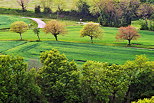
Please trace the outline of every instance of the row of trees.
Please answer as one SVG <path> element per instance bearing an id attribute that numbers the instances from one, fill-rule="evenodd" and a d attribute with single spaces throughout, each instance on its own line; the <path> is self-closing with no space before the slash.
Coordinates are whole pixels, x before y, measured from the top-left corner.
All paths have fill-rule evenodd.
<path id="1" fill-rule="evenodd" d="M 92 44 L 93 42 L 93 38 L 102 38 L 102 29 L 99 24 L 93 23 L 92 22 L 87 24 L 86 24 L 81 31 L 80 36 L 82 37 L 86 36 L 90 37 L 91 41 Z M 140 36 L 137 31 L 136 28 L 132 27 L 133 26 L 129 26 L 127 27 L 123 27 L 119 28 L 119 32 L 116 36 L 116 39 L 119 40 L 128 40 L 128 45 L 131 45 L 131 40 L 135 40 L 139 38 Z M 45 33 L 51 33 L 55 38 L 57 42 L 58 40 L 58 35 L 63 34 L 67 33 L 66 32 L 65 26 L 61 23 L 55 20 L 51 20 L 53 21 L 50 21 L 45 25 L 44 30 Z M 20 34 L 20 40 L 22 40 L 22 33 L 26 32 L 28 29 L 28 25 L 24 22 L 16 21 L 18 22 L 13 23 L 10 28 L 11 31 L 15 32 Z M 41 31 L 37 28 L 34 28 L 33 30 L 35 34 L 37 34 L 38 39 L 40 42 L 39 32 Z"/>
<path id="2" fill-rule="evenodd" d="M 27 69 L 27 64 L 25 64 L 23 58 L 5 55 L 0 55 L 0 102 L 5 103 L 16 103 L 14 102 L 23 103 L 82 103 L 129 103 L 140 98 L 151 97 L 154 93 L 153 85 L 154 81 L 154 70 L 153 72 L 154 65 L 154 61 L 148 61 L 145 55 L 137 56 L 135 60 L 131 61 L 127 61 L 124 65 L 120 65 L 90 61 L 87 61 L 81 68 L 77 68 L 77 64 L 73 61 L 69 62 L 65 55 L 60 53 L 56 50 L 47 51 L 42 53 L 40 59 L 42 64 L 41 68 L 37 70 L 34 68 L 30 70 Z M 148 103 L 153 103 L 149 101 Z"/>
<path id="3" fill-rule="evenodd" d="M 141 18 L 145 20 L 146 21 L 151 18 L 152 20 L 154 17 L 154 5 L 152 4 L 154 1 L 152 0 L 73 0 L 71 4 L 72 4 L 74 8 L 77 12 L 76 13 L 80 12 L 80 16 L 85 15 L 94 15 L 99 21 L 101 25 L 106 26 L 110 26 L 117 27 L 126 26 L 130 25 L 132 20 L 135 19 Z M 38 12 L 41 6 L 42 7 L 44 8 L 44 12 L 49 13 L 51 13 L 53 8 L 56 7 L 57 13 L 62 13 L 64 10 L 68 2 L 64 0 L 40 0 L 40 4 L 36 10 Z M 17 0 L 20 5 L 22 6 L 24 12 L 26 6 L 23 6 L 27 4 L 29 0 Z M 65 12 L 64 13 L 65 15 Z"/>

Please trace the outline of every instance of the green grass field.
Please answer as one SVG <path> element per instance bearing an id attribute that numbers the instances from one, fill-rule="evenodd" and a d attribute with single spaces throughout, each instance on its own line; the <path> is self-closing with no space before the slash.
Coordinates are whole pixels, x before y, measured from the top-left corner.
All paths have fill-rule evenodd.
<path id="1" fill-rule="evenodd" d="M 39 56 L 42 51 L 50 50 L 54 48 L 59 50 L 61 52 L 66 54 L 70 60 L 81 61 L 85 61 L 90 60 L 106 62 L 120 64 L 124 63 L 126 60 L 130 60 L 134 59 L 135 55 L 140 55 L 144 54 L 147 55 L 150 60 L 154 60 L 154 57 L 151 56 L 154 54 L 153 50 L 137 48 L 135 47 L 150 48 L 154 48 L 154 42 L 153 40 L 154 36 L 154 32 L 148 31 L 139 31 L 140 35 L 141 33 L 141 38 L 136 41 L 132 41 L 132 47 L 127 47 L 127 41 L 123 41 L 117 42 L 115 38 L 115 36 L 118 30 L 118 28 L 105 27 L 102 27 L 103 31 L 103 38 L 101 39 L 94 39 L 94 44 L 90 44 L 90 39 L 87 37 L 81 38 L 80 35 L 80 30 L 81 30 L 83 26 L 81 25 L 77 25 L 75 22 L 71 21 L 64 21 L 62 22 L 67 23 L 67 33 L 65 36 L 59 35 L 58 37 L 59 41 L 55 41 L 54 37 L 50 34 L 45 34 L 42 29 L 40 33 L 41 42 L 36 42 L 37 38 L 37 37 L 30 28 L 25 34 L 24 32 L 23 37 L 24 41 L 19 41 L 19 34 L 8 31 L 0 31 L 0 53 L 5 54 L 10 54 L 17 55 L 25 57 L 26 60 L 33 59 L 39 59 Z M 0 18 L 0 23 L 5 22 L 0 26 L 3 27 L 9 27 L 10 23 L 8 18 L 11 18 L 11 20 L 19 20 L 19 17 L 18 18 L 13 16 L 5 16 L 7 17 L 1 15 Z M 25 19 L 23 19 L 27 22 L 29 22 L 29 20 Z"/>
<path id="2" fill-rule="evenodd" d="M 150 50 L 142 49 L 126 48 L 122 47 L 106 46 L 94 44 L 80 43 L 75 43 L 60 41 L 48 41 L 36 42 L 18 41 L 0 41 L 0 53 L 5 54 L 11 54 L 15 55 L 22 56 L 26 59 L 24 60 L 34 59 L 38 60 L 39 58 L 40 53 L 44 51 L 54 49 L 52 48 L 59 50 L 60 52 L 65 54 L 69 59 L 70 60 L 81 61 L 85 61 L 89 60 L 105 62 L 120 64 L 121 64 L 128 60 L 133 60 L 135 57 L 135 55 L 143 55 L 143 54 L 147 55 L 150 60 L 154 60 L 154 57 L 152 56 L 154 53 L 154 51 Z"/>
<path id="3" fill-rule="evenodd" d="M 16 16 L 10 16 L 4 15 L 0 15 L 0 29 L 4 28 L 8 28 L 11 26 L 9 25 L 16 21 L 23 21 L 27 23 L 30 23 L 31 21 L 31 20 L 24 18 Z"/>
<path id="4" fill-rule="evenodd" d="M 19 5 L 16 1 L 18 0 L 0 0 L 0 8 L 17 8 L 21 9 L 21 5 L 20 7 Z M 36 5 L 40 5 L 40 1 L 38 0 L 30 0 L 30 1 L 27 6 L 27 9 L 30 10 L 34 10 L 34 9 Z M 73 8 L 72 2 L 74 1 L 70 0 L 66 0 L 67 3 L 66 4 L 65 8 L 66 10 L 72 8 Z M 56 7 L 53 6 L 53 10 L 55 10 Z"/>
<path id="5" fill-rule="evenodd" d="M 117 33 L 118 29 L 119 28 L 106 27 L 102 27 L 103 31 L 104 31 L 103 36 L 101 39 L 94 39 L 94 43 L 97 44 L 111 46 L 127 46 L 127 41 L 116 41 L 115 37 Z M 61 41 L 71 42 L 84 43 L 90 43 L 90 38 L 88 37 L 81 38 L 80 35 L 80 30 L 81 30 L 83 26 L 77 25 L 73 26 L 72 24 L 71 26 L 67 26 L 67 34 L 63 36 L 61 35 L 58 36 L 58 39 Z M 137 40 L 132 41 L 132 47 L 149 48 L 154 48 L 154 42 L 153 40 L 154 36 L 154 32 L 150 31 L 139 31 L 140 35 L 141 33 L 141 38 L 140 38 Z M 0 40 L 19 40 L 19 34 L 8 31 L 6 32 L 2 32 L 1 30 L 0 35 Z M 32 30 L 30 30 L 23 34 L 23 39 L 27 41 L 36 41 L 37 39 L 36 35 L 34 34 Z M 56 39 L 50 34 L 45 34 L 42 29 L 40 35 L 42 41 L 53 41 Z"/>

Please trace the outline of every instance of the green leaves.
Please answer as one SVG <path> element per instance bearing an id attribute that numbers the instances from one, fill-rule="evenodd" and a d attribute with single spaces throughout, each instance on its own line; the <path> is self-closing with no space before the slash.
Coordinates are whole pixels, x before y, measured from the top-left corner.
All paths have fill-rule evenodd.
<path id="1" fill-rule="evenodd" d="M 17 57 L 5 55 L 0 55 L 0 102 L 5 103 L 14 103 L 16 102 L 21 103 L 25 103 L 36 102 L 41 103 L 43 102 L 43 98 L 42 100 L 36 99 L 40 97 L 41 97 L 41 91 L 38 85 L 36 85 L 35 80 L 35 76 L 31 71 L 27 71 L 27 66 L 24 62 L 22 57 Z"/>
<path id="2" fill-rule="evenodd" d="M 10 29 L 10 31 L 12 31 L 20 34 L 20 39 L 22 40 L 22 35 L 21 34 L 27 31 L 28 30 L 28 26 L 25 22 L 21 21 L 17 21 L 17 22 L 12 23 Z"/>
<path id="3" fill-rule="evenodd" d="M 117 99 L 122 99 L 122 97 L 126 91 L 127 89 L 128 84 L 127 80 L 127 76 L 128 75 L 124 74 L 124 70 L 120 67 L 122 66 L 115 65 L 111 65 L 111 66 L 107 63 L 102 63 L 90 61 L 88 61 L 83 67 L 82 75 L 83 73 L 83 75 L 81 79 L 82 82 L 83 96 L 88 97 L 86 101 L 92 101 L 97 102 L 101 101 L 108 102 L 110 101 L 112 103 L 116 102 Z M 109 98 L 110 97 L 112 98 Z"/>
<path id="4" fill-rule="evenodd" d="M 78 101 L 79 98 L 77 94 L 78 94 L 79 76 L 76 65 L 74 62 L 69 62 L 64 54 L 60 54 L 57 50 L 50 50 L 52 51 L 43 52 L 41 55 L 41 61 L 43 65 L 43 67 L 40 72 L 39 83 L 42 89 L 44 94 L 48 99 L 52 98 L 52 100 L 50 101 L 57 102 L 73 102 Z"/>
<path id="5" fill-rule="evenodd" d="M 27 69 L 27 64 L 25 64 L 22 57 L 17 57 L 5 55 L 0 55 L 0 102 L 11 103 L 17 102 L 20 103 L 43 103 L 47 102 L 58 103 L 77 103 L 79 102 L 83 103 L 87 102 L 98 103 L 102 102 L 107 103 L 120 103 L 124 102 L 124 103 L 133 101 L 139 99 L 137 98 L 151 97 L 154 92 L 153 87 L 154 89 L 154 71 L 153 73 L 154 63 L 148 60 L 145 55 L 137 56 L 134 61 L 128 61 L 123 65 L 119 65 L 99 62 L 89 61 L 84 64 L 82 68 L 78 68 L 74 61 L 70 62 L 68 60 L 64 54 L 60 54 L 57 50 L 53 49 L 53 50 L 41 53 L 41 57 L 42 67 L 37 72 L 35 68 L 33 68 L 30 70 Z"/>

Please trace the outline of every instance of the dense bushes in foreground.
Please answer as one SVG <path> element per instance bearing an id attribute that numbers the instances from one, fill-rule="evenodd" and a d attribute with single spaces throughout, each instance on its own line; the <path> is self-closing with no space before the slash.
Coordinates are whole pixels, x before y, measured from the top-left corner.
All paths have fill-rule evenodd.
<path id="1" fill-rule="evenodd" d="M 130 103 L 131 101 L 135 101 L 141 98 L 150 97 L 154 95 L 154 74 L 153 70 L 154 66 L 154 62 L 149 60 L 143 55 L 136 57 L 134 61 L 128 61 L 123 65 L 119 65 L 99 62 L 89 61 L 84 64 L 82 68 L 77 68 L 75 61 L 69 62 L 64 54 L 60 54 L 57 50 L 52 50 L 50 51 L 46 51 L 41 54 L 41 59 L 42 67 L 37 71 L 34 67 L 30 70 L 27 69 L 27 65 L 24 63 L 23 58 L 5 55 L 0 55 L 0 102 L 5 103 L 15 103 L 15 101 L 19 103 L 42 103 L 46 102 L 53 103 Z"/>

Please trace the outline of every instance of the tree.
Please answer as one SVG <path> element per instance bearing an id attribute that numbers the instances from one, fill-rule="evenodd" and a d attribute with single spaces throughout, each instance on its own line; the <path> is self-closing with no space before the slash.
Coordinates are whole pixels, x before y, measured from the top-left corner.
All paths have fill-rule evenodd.
<path id="1" fill-rule="evenodd" d="M 130 103 L 130 101 L 134 101 L 141 98 L 148 98 L 152 96 L 153 96 L 154 92 L 153 87 L 154 89 L 154 84 L 153 86 L 154 80 L 154 74 L 153 70 L 154 66 L 154 62 L 152 61 L 148 61 L 148 58 L 144 55 L 138 55 L 140 56 L 136 56 L 135 60 L 131 61 L 127 61 L 122 67 L 126 71 L 125 74 L 127 74 L 129 78 L 128 79 L 129 83 L 127 93 L 126 91 L 125 97 L 123 103 Z"/>
<path id="2" fill-rule="evenodd" d="M 38 37 L 38 41 L 40 41 L 40 39 L 39 35 L 40 31 L 39 28 L 34 28 L 33 31 L 37 36 Z"/>
<path id="3" fill-rule="evenodd" d="M 40 87 L 36 84 L 35 74 L 36 70 L 35 72 L 34 70 L 28 71 L 27 66 L 27 64 L 25 64 L 23 58 L 21 57 L 17 57 L 6 55 L 0 55 L 0 102 L 3 103 L 44 103 L 44 101 L 43 96 L 42 96 Z"/>
<path id="4" fill-rule="evenodd" d="M 137 14 L 139 17 L 144 19 L 145 23 L 143 21 L 142 26 L 142 28 L 140 29 L 147 30 L 149 29 L 148 24 L 148 20 L 154 13 L 154 6 L 152 4 L 146 3 L 142 3 L 144 4 L 141 4 L 137 11 Z"/>
<path id="5" fill-rule="evenodd" d="M 39 77 L 38 82 L 40 85 L 43 91 L 43 96 L 44 94 L 46 98 L 47 96 L 48 101 L 54 103 L 76 103 L 80 99 L 78 94 L 79 92 L 79 75 L 76 64 L 72 61 L 73 62 L 69 62 L 64 54 L 60 54 L 58 51 L 53 49 L 54 50 L 43 52 L 41 55 L 41 61 L 43 65 L 42 69 L 39 72 Z"/>
<path id="6" fill-rule="evenodd" d="M 28 4 L 30 0 L 17 0 L 17 3 L 22 7 L 22 11 L 25 12 L 26 10 L 27 4 Z"/>
<path id="7" fill-rule="evenodd" d="M 55 38 L 57 42 L 58 40 L 58 35 L 63 34 L 66 32 L 65 26 L 61 23 L 60 22 L 55 20 L 53 20 L 49 21 L 45 26 L 44 29 L 45 33 L 51 33 Z"/>
<path id="8" fill-rule="evenodd" d="M 12 31 L 20 34 L 20 40 L 22 40 L 22 33 L 26 32 L 28 30 L 28 26 L 25 22 L 21 21 L 17 21 L 17 22 L 12 23 L 10 29 L 10 31 Z"/>
<path id="9" fill-rule="evenodd" d="M 51 13 L 52 12 L 51 8 L 53 7 L 53 2 L 55 1 L 51 0 L 40 0 L 40 3 L 44 10 L 44 13 Z"/>
<path id="10" fill-rule="evenodd" d="M 136 10 L 139 6 L 140 3 L 139 0 L 92 0 L 91 7 L 90 9 L 92 13 L 93 14 L 97 16 L 99 21 L 101 25 L 108 26 L 118 27 L 123 26 L 127 26 L 131 24 L 132 17 L 133 18 L 134 18 Z"/>
<path id="11" fill-rule="evenodd" d="M 150 15 L 151 17 L 154 12 L 154 5 L 148 3 L 144 3 L 142 4 L 141 4 L 137 11 L 138 16 L 144 18 L 142 19 L 146 19 L 150 18 Z"/>
<path id="12" fill-rule="evenodd" d="M 62 12 L 66 5 L 66 1 L 64 0 L 56 0 L 55 2 L 54 0 L 54 5 L 57 6 L 57 12 Z"/>
<path id="13" fill-rule="evenodd" d="M 123 68 L 121 68 L 121 65 L 116 65 L 114 64 L 110 66 L 109 63 L 103 63 L 91 61 L 89 61 L 85 63 L 82 69 L 82 77 L 81 79 L 83 100 L 86 102 L 91 103 L 121 103 L 121 102 L 123 99 L 124 95 L 127 90 L 128 84 L 127 78 L 128 78 Z"/>
<path id="14" fill-rule="evenodd" d="M 92 44 L 93 42 L 93 38 L 101 38 L 102 34 L 102 29 L 101 29 L 99 24 L 91 23 L 89 23 L 85 25 L 81 31 L 80 35 L 81 37 L 88 36 L 90 37 L 91 41 Z"/>
<path id="15" fill-rule="evenodd" d="M 90 7 L 87 2 L 86 0 L 79 0 L 77 1 L 76 2 L 76 6 L 78 10 L 78 11 L 81 15 L 85 16 L 89 14 L 90 14 L 89 7 Z"/>
<path id="16" fill-rule="evenodd" d="M 135 27 L 129 26 L 127 27 L 121 27 L 119 28 L 119 32 L 116 36 L 116 39 L 119 40 L 119 39 L 124 40 L 128 40 L 128 45 L 131 45 L 130 41 L 131 43 L 131 40 L 135 40 L 140 37 L 140 36 L 137 31 Z"/>

